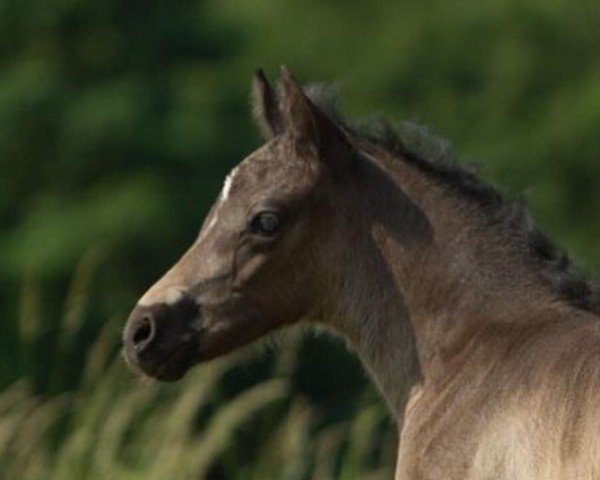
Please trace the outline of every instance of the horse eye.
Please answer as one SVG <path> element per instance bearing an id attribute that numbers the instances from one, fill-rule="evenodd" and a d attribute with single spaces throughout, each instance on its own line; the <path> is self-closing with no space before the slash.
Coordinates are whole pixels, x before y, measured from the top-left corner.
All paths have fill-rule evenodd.
<path id="1" fill-rule="evenodd" d="M 280 220 L 277 215 L 271 212 L 262 212 L 254 217 L 251 223 L 251 227 L 254 232 L 264 236 L 273 236 L 277 234 L 280 228 Z"/>

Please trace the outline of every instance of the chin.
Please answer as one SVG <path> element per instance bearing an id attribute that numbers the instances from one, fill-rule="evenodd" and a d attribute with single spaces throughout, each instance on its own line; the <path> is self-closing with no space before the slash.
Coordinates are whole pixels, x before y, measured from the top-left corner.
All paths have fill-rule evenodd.
<path id="1" fill-rule="evenodd" d="M 129 352 L 125 348 L 124 355 L 127 363 L 132 370 L 145 376 L 163 382 L 174 382 L 179 380 L 184 377 L 188 370 L 198 363 L 197 352 L 197 345 L 190 343 L 177 346 L 173 351 L 166 355 L 160 361 L 144 362 Z"/>

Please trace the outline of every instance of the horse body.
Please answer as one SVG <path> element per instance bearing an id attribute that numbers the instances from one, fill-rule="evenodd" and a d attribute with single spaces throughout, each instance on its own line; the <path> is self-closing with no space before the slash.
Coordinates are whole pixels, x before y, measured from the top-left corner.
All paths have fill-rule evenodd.
<path id="1" fill-rule="evenodd" d="M 414 153 L 401 138 L 384 131 L 374 135 L 357 132 L 327 110 L 327 105 L 309 98 L 284 69 L 280 100 L 260 73 L 254 83 L 254 109 L 267 143 L 243 161 L 230 175 L 198 238 L 185 255 L 144 295 L 132 313 L 124 333 L 125 353 L 131 365 L 161 380 L 178 380 L 192 365 L 226 353 L 283 326 L 304 321 L 320 322 L 342 334 L 360 357 L 398 420 L 400 435 L 397 480 L 590 479 L 600 476 L 599 416 L 595 403 L 599 396 L 600 300 L 596 291 L 572 270 L 570 262 L 535 228 L 522 208 L 444 158 L 446 154 L 434 141 L 425 154 Z"/>
<path id="2" fill-rule="evenodd" d="M 543 331 L 501 340 L 496 336 L 465 355 L 453 374 L 446 375 L 437 385 L 423 385 L 416 390 L 406 410 L 396 479 L 472 479 L 559 480 L 594 479 L 600 477 L 600 446 L 597 434 L 600 422 L 597 400 L 600 395 L 600 328 L 596 319 L 590 318 L 574 324 L 568 321 L 547 327 Z"/>
<path id="3" fill-rule="evenodd" d="M 406 256 L 406 241 L 390 242 L 389 235 L 379 241 L 379 251 L 386 252 L 386 264 L 395 274 L 396 284 L 403 285 L 402 296 L 408 309 L 413 336 L 401 331 L 400 338 L 391 337 L 389 326 L 376 344 L 392 352 L 394 345 L 404 345 L 403 351 L 410 350 L 405 340 L 414 338 L 418 359 L 413 376 L 397 375 L 412 384 L 410 398 L 396 407 L 401 437 L 396 478 L 432 480 L 456 479 L 567 480 L 600 478 L 600 411 L 596 405 L 600 394 L 600 325 L 596 307 L 582 309 L 556 297 L 555 293 L 536 278 L 536 270 L 520 262 L 518 254 L 505 246 L 502 233 L 487 225 L 493 236 L 483 235 L 483 252 L 479 216 L 446 198 L 447 193 L 401 162 L 386 159 L 386 154 L 380 151 L 370 156 L 424 212 L 431 230 L 438 235 L 433 254 L 420 242 L 415 265 Z M 394 368 L 386 364 L 382 373 L 374 372 L 375 379 Z M 392 391 L 381 382 L 383 396 L 389 396 Z M 397 315 L 382 322 L 388 326 L 398 319 Z M 368 365 L 369 355 L 358 353 Z M 395 364 L 408 364 L 405 358 Z M 399 215 L 406 222 L 407 214 Z"/>

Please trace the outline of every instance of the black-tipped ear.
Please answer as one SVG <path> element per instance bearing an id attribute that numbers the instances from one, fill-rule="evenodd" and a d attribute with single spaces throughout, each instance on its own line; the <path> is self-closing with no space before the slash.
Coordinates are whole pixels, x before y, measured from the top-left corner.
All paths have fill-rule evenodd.
<path id="1" fill-rule="evenodd" d="M 276 93 L 272 88 L 266 78 L 262 69 L 258 69 L 253 77 L 251 99 L 253 115 L 263 137 L 267 140 L 283 132 L 284 124 Z"/>
<path id="2" fill-rule="evenodd" d="M 333 143 L 342 140 L 343 135 L 331 120 L 307 96 L 286 67 L 281 66 L 281 85 L 282 89 L 281 100 L 281 110 L 285 127 L 285 132 L 301 145 L 312 146 L 319 153 L 324 153 Z"/>

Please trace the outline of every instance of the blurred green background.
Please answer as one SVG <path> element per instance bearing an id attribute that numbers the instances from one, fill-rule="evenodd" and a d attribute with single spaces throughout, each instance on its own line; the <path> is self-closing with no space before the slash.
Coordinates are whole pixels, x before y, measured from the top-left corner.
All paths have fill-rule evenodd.
<path id="1" fill-rule="evenodd" d="M 1 479 L 333 479 L 392 479 L 395 439 L 392 423 L 357 363 L 338 340 L 293 336 L 276 348 L 259 353 L 246 352 L 197 368 L 178 386 L 161 386 L 139 380 L 127 371 L 118 356 L 120 328 L 137 297 L 164 272 L 193 240 L 229 169 L 261 143 L 249 116 L 247 98 L 252 71 L 261 65 L 273 79 L 280 64 L 286 63 L 302 81 L 334 83 L 341 92 L 346 112 L 359 117 L 381 113 L 396 121 L 416 119 L 451 140 L 462 157 L 481 166 L 484 177 L 525 195 L 540 226 L 576 255 L 586 272 L 600 272 L 600 28 L 600 5 L 597 0 L 489 0 L 482 2 L 429 0 L 325 1 L 143 0 L 0 0 L 0 465 Z"/>

